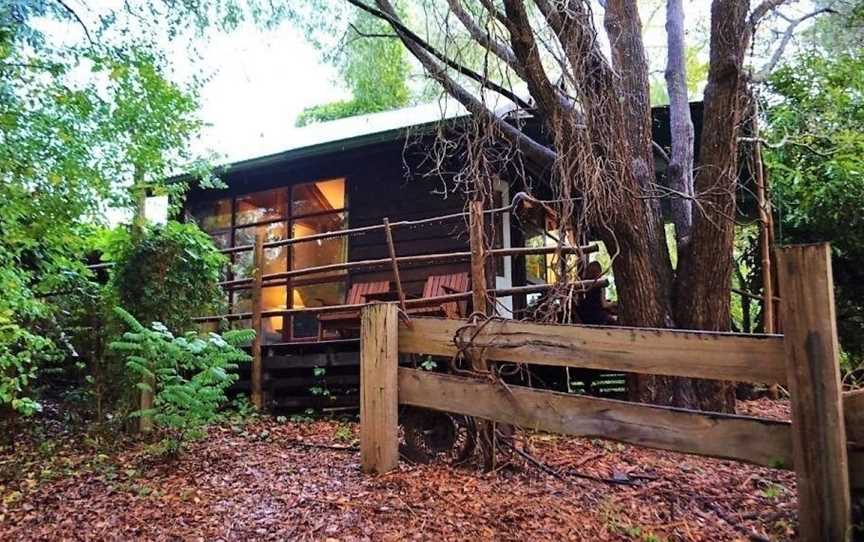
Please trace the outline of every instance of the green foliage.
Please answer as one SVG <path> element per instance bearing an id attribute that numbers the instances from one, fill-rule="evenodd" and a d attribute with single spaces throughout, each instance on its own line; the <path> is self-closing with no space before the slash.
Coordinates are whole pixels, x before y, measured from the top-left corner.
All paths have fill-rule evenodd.
<path id="1" fill-rule="evenodd" d="M 838 325 L 842 347 L 859 363 L 864 355 L 864 337 L 860 332 L 864 322 L 864 216 L 861 209 L 864 198 L 864 54 L 859 47 L 853 52 L 827 57 L 815 52 L 803 53 L 776 71 L 769 83 L 771 95 L 766 111 L 769 141 L 783 142 L 770 148 L 765 153 L 770 172 L 773 201 L 776 207 L 779 243 L 832 242 Z"/>
<path id="2" fill-rule="evenodd" d="M 118 307 L 116 313 L 129 329 L 119 340 L 112 343 L 110 348 L 124 355 L 127 369 L 140 378 L 136 388 L 154 391 L 154 407 L 149 411 L 136 411 L 135 416 L 151 415 L 156 426 L 165 430 L 169 436 L 169 443 L 179 444 L 200 432 L 203 427 L 217 419 L 220 407 L 226 402 L 225 390 L 237 379 L 236 371 L 239 363 L 251 361 L 251 357 L 239 348 L 254 338 L 254 332 L 250 330 L 236 330 L 227 332 L 222 336 L 212 333 L 204 339 L 193 331 L 176 336 L 163 325 L 155 321 L 150 329 L 144 326 L 128 312 Z"/>
<path id="3" fill-rule="evenodd" d="M 705 44 L 699 45 L 687 45 L 684 52 L 685 58 L 686 80 L 688 95 L 691 99 L 699 99 L 699 93 L 707 80 L 709 64 L 704 54 Z M 666 82 L 663 76 L 653 76 L 650 82 L 650 100 L 652 106 L 665 105 L 669 104 L 669 99 Z"/>
<path id="4" fill-rule="evenodd" d="M 337 65 L 346 85 L 352 93 L 352 99 L 309 107 L 303 110 L 296 120 L 296 125 L 301 126 L 359 115 L 395 109 L 407 105 L 411 96 L 407 83 L 409 68 L 405 49 L 397 38 L 363 36 L 393 34 L 389 24 L 365 12 L 357 10 L 351 27 L 346 36 L 342 55 L 338 56 Z"/>
<path id="5" fill-rule="evenodd" d="M 141 238 L 133 242 L 130 236 L 122 232 L 113 233 L 109 242 L 108 253 L 115 257 L 115 267 L 112 276 L 112 281 L 121 305 L 128 308 L 139 320 L 149 322 L 159 321 L 175 332 L 189 327 L 192 318 L 214 308 L 221 296 L 218 284 L 221 270 L 228 260 L 214 247 L 211 238 L 194 224 L 183 224 L 170 221 L 167 225 L 147 228 Z"/>
<path id="6" fill-rule="evenodd" d="M 36 377 L 39 358 L 52 348 L 50 341 L 40 336 L 29 332 L 0 314 L 0 405 L 8 405 L 14 410 L 26 415 L 41 410 L 41 406 L 31 398 L 27 396 L 28 387 L 32 380 Z"/>
<path id="7" fill-rule="evenodd" d="M 106 16 L 88 39 L 53 39 L 57 33 L 44 34 L 30 21 L 39 17 L 81 28 L 62 3 L 19 0 L 0 4 L 0 199 L 4 206 L 0 218 L 0 352 L 0 410 L 11 407 L 26 414 L 38 408 L 30 389 L 41 365 L 57 356 L 64 346 L 57 341 L 63 335 L 50 329 L 66 307 L 56 302 L 57 294 L 76 288 L 90 276 L 83 264 L 89 230 L 101 221 L 106 205 L 128 206 L 134 168 L 148 187 L 158 191 L 169 190 L 159 186 L 166 173 L 192 158 L 186 151 L 188 141 L 199 129 L 196 87 L 177 83 L 168 76 L 167 62 L 145 41 L 143 28 L 133 41 L 128 33 L 111 33 L 112 40 L 99 41 L 101 33 L 119 23 L 113 16 Z M 170 189 L 175 195 L 182 187 Z"/>

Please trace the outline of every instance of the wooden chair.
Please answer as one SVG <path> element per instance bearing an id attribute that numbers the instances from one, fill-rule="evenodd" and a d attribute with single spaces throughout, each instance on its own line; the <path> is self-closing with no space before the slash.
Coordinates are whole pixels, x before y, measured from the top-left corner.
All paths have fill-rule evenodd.
<path id="1" fill-rule="evenodd" d="M 467 292 L 470 288 L 469 272 L 442 275 L 433 275 L 428 277 L 424 286 L 422 297 L 424 299 L 459 293 Z M 443 316 L 447 318 L 459 318 L 463 316 L 463 302 L 454 301 L 409 309 L 408 313 L 414 315 L 437 316 Z"/>
<path id="2" fill-rule="evenodd" d="M 357 309 L 346 309 L 345 311 L 341 311 L 322 313 L 318 315 L 319 325 L 319 340 L 323 340 L 326 330 L 356 329 L 359 325 L 360 311 Z M 371 282 L 360 282 L 352 284 L 346 297 L 345 305 L 354 305 L 365 304 L 367 295 L 383 293 L 389 291 L 390 285 L 389 281 L 375 281 Z"/>

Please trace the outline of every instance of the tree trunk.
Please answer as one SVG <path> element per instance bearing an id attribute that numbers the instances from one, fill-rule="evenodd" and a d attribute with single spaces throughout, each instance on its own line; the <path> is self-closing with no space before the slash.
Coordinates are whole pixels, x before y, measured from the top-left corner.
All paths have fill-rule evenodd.
<path id="1" fill-rule="evenodd" d="M 509 65 L 518 64 L 513 72 L 525 82 L 534 102 L 530 113 L 544 122 L 548 138 L 541 143 L 499 118 L 444 68 L 449 67 L 468 77 L 473 73 L 410 31 L 402 23 L 389 0 L 375 0 L 376 9 L 358 0 L 345 0 L 390 22 L 399 37 L 436 81 L 475 116 L 549 175 L 564 200 L 570 194 L 582 196 L 579 223 L 587 221 L 614 256 L 612 263 L 619 293 L 621 323 L 632 325 L 717 330 L 728 329 L 731 280 L 734 202 L 737 175 L 737 147 L 738 99 L 744 51 L 750 38 L 745 19 L 749 0 L 714 0 L 712 7 L 711 61 L 706 95 L 700 168 L 694 182 L 700 213 L 693 213 L 689 249 L 679 256 L 679 273 L 674 282 L 654 176 L 648 72 L 636 0 L 607 0 L 604 20 L 611 48 L 611 67 L 597 42 L 589 0 L 560 1 L 534 0 L 534 4 L 563 48 L 560 81 L 549 80 L 540 51 L 545 45 L 533 28 L 525 0 L 483 1 L 484 13 L 500 22 L 509 37 L 509 45 L 500 41 L 492 52 Z M 656 377 L 635 377 L 632 388 L 634 398 L 646 401 L 727 411 L 735 408 L 729 385 Z M 674 81 L 684 81 L 684 93 L 676 97 L 676 104 L 687 108 L 682 42 Z M 671 38 L 681 37 L 682 17 Z M 473 79 L 483 86 L 484 76 L 475 73 Z M 670 8 L 681 8 L 679 0 Z M 692 150 L 692 141 L 683 147 Z"/>
<path id="2" fill-rule="evenodd" d="M 619 299 L 642 297 L 643 285 L 656 281 L 657 295 L 652 301 L 654 306 L 621 307 L 621 322 L 628 325 L 659 327 L 675 327 L 671 308 L 672 272 L 659 198 L 649 197 L 657 192 L 651 132 L 652 123 L 648 66 L 642 39 L 642 27 L 635 0 L 609 0 L 603 21 L 610 39 L 613 64 L 617 73 L 621 74 L 622 94 L 629 98 L 624 101 L 626 133 L 639 195 L 646 196 L 643 200 L 630 196 L 640 207 L 645 216 L 644 226 L 635 230 L 639 238 L 618 244 L 622 251 L 620 264 L 614 270 L 619 288 Z M 689 379 L 650 375 L 633 374 L 628 377 L 628 394 L 631 400 L 656 404 L 690 406 L 693 399 L 692 387 Z M 647 270 L 635 267 L 628 261 L 637 244 L 650 255 L 651 269 Z M 646 283 L 646 272 L 657 278 Z M 613 236 L 621 237 L 620 226 Z M 629 223 L 633 224 L 633 219 L 624 219 Z"/>
<path id="3" fill-rule="evenodd" d="M 670 202 L 672 220 L 675 226 L 678 251 L 685 251 L 689 243 L 692 220 L 692 205 L 693 183 L 694 128 L 691 117 L 688 97 L 684 31 L 684 13 L 682 0 L 667 0 L 667 19 L 666 26 L 668 51 L 665 75 L 669 100 L 671 143 L 670 161 L 667 170 L 667 178 L 670 188 L 678 193 L 672 195 Z"/>
<path id="4" fill-rule="evenodd" d="M 740 119 L 743 61 L 746 44 L 746 17 L 749 5 L 748 0 L 715 0 L 712 5 L 711 18 L 710 68 L 705 92 L 701 148 L 694 186 L 699 208 L 693 218 L 692 238 L 689 249 L 681 254 L 675 293 L 675 319 L 680 328 L 726 331 L 730 329 L 730 303 L 733 254 L 735 199 L 738 170 L 738 131 Z M 734 412 L 734 388 L 728 382 L 694 381 L 694 402 L 701 410 Z"/>

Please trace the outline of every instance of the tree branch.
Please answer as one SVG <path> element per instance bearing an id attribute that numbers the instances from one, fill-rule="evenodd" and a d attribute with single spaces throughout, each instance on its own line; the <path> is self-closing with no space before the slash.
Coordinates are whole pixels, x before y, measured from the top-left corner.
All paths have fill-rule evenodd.
<path id="1" fill-rule="evenodd" d="M 494 54 L 503 61 L 521 78 L 525 78 L 523 67 L 519 64 L 512 50 L 505 44 L 494 38 L 478 24 L 474 21 L 469 13 L 463 7 L 460 0 L 447 0 L 451 10 L 456 17 L 463 25 L 475 41 Z"/>
<path id="2" fill-rule="evenodd" d="M 670 186 L 685 194 L 693 195 L 694 127 L 691 118 L 686 80 L 687 74 L 685 55 L 685 40 L 683 0 L 667 0 L 667 67 L 665 75 L 669 99 L 670 130 L 671 136 L 671 160 L 668 164 L 667 173 L 667 180 Z M 689 200 L 681 199 L 671 202 L 672 219 L 676 228 L 676 234 L 679 244 L 686 247 L 692 224 L 692 206 Z"/>
<path id="3" fill-rule="evenodd" d="M 349 23 L 349 27 L 358 37 L 363 38 L 382 38 L 399 39 L 399 36 L 397 34 L 377 33 L 367 33 L 360 30 L 354 23 Z"/>
<path id="4" fill-rule="evenodd" d="M 406 45 L 409 40 L 450 68 L 467 77 L 477 82 L 482 86 L 497 93 L 506 98 L 521 108 L 528 110 L 532 109 L 532 105 L 522 99 L 513 92 L 466 67 L 454 61 L 439 51 L 403 24 L 395 13 L 391 14 L 383 10 L 370 6 L 359 0 L 345 0 L 358 8 L 372 15 L 388 22 Z"/>
<path id="5" fill-rule="evenodd" d="M 505 16 L 499 11 L 492 0 L 480 0 L 481 3 L 494 18 L 503 24 L 507 25 L 507 20 Z"/>
<path id="6" fill-rule="evenodd" d="M 559 118 L 563 107 L 559 97 L 558 89 L 553 85 L 545 72 L 526 10 L 522 0 L 504 0 L 504 4 L 507 20 L 506 24 L 510 34 L 511 44 L 513 51 L 520 63 L 524 66 L 526 79 L 530 91 L 537 101 L 539 106 L 545 110 L 553 119 Z"/>
<path id="7" fill-rule="evenodd" d="M 375 0 L 380 10 L 364 4 L 358 0 L 346 0 L 351 4 L 389 22 L 399 36 L 403 43 L 435 81 L 439 83 L 445 90 L 465 107 L 467 111 L 481 121 L 497 128 L 503 138 L 521 150 L 526 157 L 542 167 L 549 167 L 558 157 L 555 152 L 534 140 L 496 115 L 470 92 L 450 77 L 432 54 L 423 45 L 410 36 L 415 34 L 405 27 L 396 14 L 395 10 L 388 0 Z"/>
<path id="8" fill-rule="evenodd" d="M 752 81 L 757 82 L 765 81 L 769 76 L 781 59 L 784 52 L 794 35 L 795 31 L 799 25 L 809 19 L 824 13 L 830 13 L 835 14 L 839 12 L 831 8 L 822 8 L 801 17 L 797 19 L 791 20 L 781 39 L 780 43 L 772 55 L 769 61 L 755 74 L 751 78 Z"/>
<path id="9" fill-rule="evenodd" d="M 69 6 L 64 0 L 55 0 L 70 16 L 74 18 L 81 27 L 88 41 L 91 45 L 95 45 L 95 42 L 93 40 L 87 27 L 76 11 Z"/>
<path id="10" fill-rule="evenodd" d="M 790 0 L 763 0 L 751 13 L 748 18 L 748 23 L 750 28 L 750 32 L 752 33 L 761 20 L 771 12 L 785 3 Z"/>

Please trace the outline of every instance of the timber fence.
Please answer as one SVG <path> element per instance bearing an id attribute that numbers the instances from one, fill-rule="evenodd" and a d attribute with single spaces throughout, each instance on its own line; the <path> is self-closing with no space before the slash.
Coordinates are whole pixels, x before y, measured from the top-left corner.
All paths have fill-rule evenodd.
<path id="1" fill-rule="evenodd" d="M 474 329 L 468 347 L 457 335 L 466 329 L 466 321 L 411 317 L 410 326 L 400 321 L 398 305 L 392 303 L 368 305 L 363 309 L 361 327 L 361 465 L 365 472 L 384 473 L 396 468 L 398 460 L 398 404 L 402 404 L 465 415 L 540 431 L 608 439 L 636 445 L 745 462 L 775 468 L 796 470 L 801 539 L 809 541 L 846 541 L 850 531 L 850 487 L 864 486 L 864 464 L 857 446 L 864 443 L 864 393 L 842 394 L 831 273 L 830 248 L 823 244 L 776 249 L 785 335 L 752 335 L 660 329 L 537 324 L 496 319 Z M 647 374 L 784 385 L 790 391 L 792 422 L 657 406 L 553 392 L 500 383 L 491 378 L 474 378 L 398 367 L 399 354 L 454 356 L 458 353 L 482 356 L 490 361 L 580 367 Z"/>

